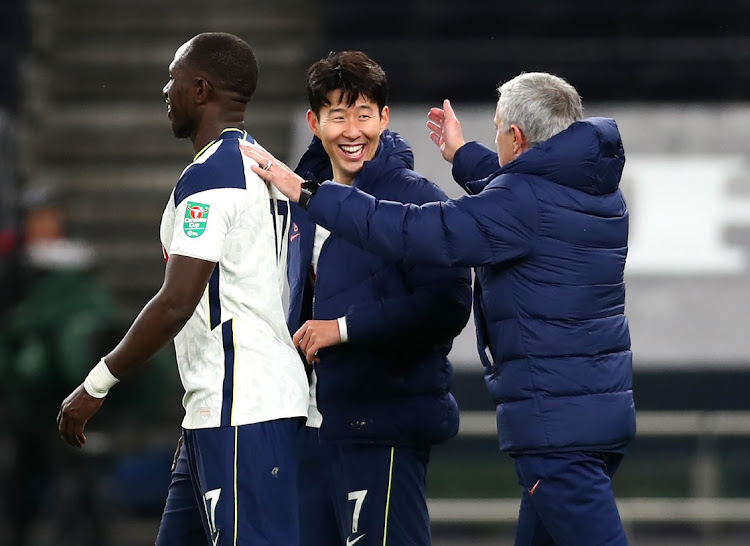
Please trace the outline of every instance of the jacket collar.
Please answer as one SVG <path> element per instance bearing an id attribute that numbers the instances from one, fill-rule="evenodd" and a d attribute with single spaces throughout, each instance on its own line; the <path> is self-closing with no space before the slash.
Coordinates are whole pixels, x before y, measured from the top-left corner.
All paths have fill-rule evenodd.
<path id="1" fill-rule="evenodd" d="M 555 183 L 582 191 L 592 195 L 601 195 L 614 192 L 618 187 L 625 161 L 625 154 L 619 131 L 615 121 L 609 118 L 589 118 L 573 124 L 563 131 L 528 150 L 496 172 L 494 176 L 507 173 L 514 173 L 535 175 Z"/>

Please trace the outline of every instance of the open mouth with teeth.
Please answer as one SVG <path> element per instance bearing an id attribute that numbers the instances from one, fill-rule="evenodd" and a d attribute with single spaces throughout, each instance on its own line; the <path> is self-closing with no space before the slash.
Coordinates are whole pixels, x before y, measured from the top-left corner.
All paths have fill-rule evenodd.
<path id="1" fill-rule="evenodd" d="M 354 159 L 359 159 L 364 152 L 365 148 L 365 144 L 356 144 L 354 145 L 339 145 L 339 147 L 347 158 Z"/>

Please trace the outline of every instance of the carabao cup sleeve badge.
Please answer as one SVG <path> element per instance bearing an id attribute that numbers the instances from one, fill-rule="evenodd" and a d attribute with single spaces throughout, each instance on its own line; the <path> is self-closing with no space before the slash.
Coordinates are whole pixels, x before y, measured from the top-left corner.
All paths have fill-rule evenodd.
<path id="1" fill-rule="evenodd" d="M 183 230 L 186 235 L 191 238 L 196 238 L 201 236 L 205 231 L 208 219 L 210 206 L 205 204 L 193 202 L 188 202 L 187 205 L 184 218 Z"/>

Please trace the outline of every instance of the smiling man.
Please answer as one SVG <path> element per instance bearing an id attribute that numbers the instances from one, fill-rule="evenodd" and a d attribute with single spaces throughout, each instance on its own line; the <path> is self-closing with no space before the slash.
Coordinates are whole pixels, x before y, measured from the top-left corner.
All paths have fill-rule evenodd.
<path id="1" fill-rule="evenodd" d="M 407 544 L 430 545 L 430 526 L 425 497 L 425 477 L 431 446 L 457 434 L 458 408 L 451 394 L 452 368 L 447 358 L 453 339 L 464 327 L 470 312 L 470 274 L 466 268 L 407 267 L 358 248 L 315 224 L 303 209 L 293 205 L 289 256 L 290 308 L 287 325 L 311 364 L 311 405 L 307 426 L 302 432 L 299 471 L 301 544 L 308 546 Z M 314 182 L 332 179 L 386 199 L 415 203 L 447 199 L 439 188 L 413 171 L 413 155 L 408 145 L 398 134 L 388 131 L 387 80 L 381 67 L 360 51 L 334 53 L 310 66 L 306 87 L 310 105 L 306 118 L 314 137 L 296 172 Z"/>
<path id="2" fill-rule="evenodd" d="M 583 106 L 576 88 L 552 73 L 522 73 L 499 87 L 495 114 L 496 152 L 478 143 L 465 143 L 462 127 L 448 100 L 428 113 L 430 137 L 453 167 L 453 177 L 469 194 L 454 200 L 417 205 L 391 202 L 339 184 L 307 185 L 285 165 L 274 163 L 272 171 L 252 170 L 306 208 L 309 217 L 357 246 L 403 264 L 476 267 L 474 311 L 479 357 L 484 367 L 486 386 L 496 405 L 500 448 L 512 456 L 522 493 L 515 545 L 520 546 L 625 546 L 628 542 L 618 513 L 611 481 L 636 431 L 629 328 L 625 312 L 624 270 L 628 246 L 628 210 L 619 184 L 625 162 L 624 146 L 613 118 L 583 118 Z M 252 155 L 262 166 L 274 159 L 262 150 Z"/>
<path id="3" fill-rule="evenodd" d="M 309 126 L 314 135 L 321 140 L 324 149 L 330 160 L 335 180 L 343 184 L 351 185 L 366 161 L 372 160 L 378 149 L 381 135 L 389 124 L 389 110 L 387 106 L 382 107 L 362 95 L 355 97 L 353 104 L 348 96 L 345 100 L 340 96 L 341 92 L 337 90 L 328 93 L 325 99 L 329 104 L 316 105 L 316 111 L 308 110 L 307 117 Z M 312 96 L 311 102 L 319 100 L 317 96 Z"/>

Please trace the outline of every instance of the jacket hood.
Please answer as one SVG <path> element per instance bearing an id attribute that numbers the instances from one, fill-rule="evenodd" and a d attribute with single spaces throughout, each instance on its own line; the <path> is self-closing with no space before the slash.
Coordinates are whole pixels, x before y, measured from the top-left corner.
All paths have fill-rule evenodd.
<path id="1" fill-rule="evenodd" d="M 391 170 L 404 168 L 413 169 L 414 165 L 414 157 L 407 141 L 397 133 L 385 129 L 380 138 L 380 143 L 373 159 L 365 162 L 362 169 L 355 179 L 354 186 L 360 187 L 363 178 L 367 178 L 369 172 L 376 172 L 379 176 Z M 333 174 L 330 160 L 319 138 L 314 136 L 307 150 L 301 158 L 295 171 L 304 178 L 320 182 L 333 179 Z"/>
<path id="2" fill-rule="evenodd" d="M 614 119 L 606 118 L 589 118 L 575 123 L 546 141 L 531 148 L 499 170 L 495 175 L 509 173 L 529 174 L 541 177 L 554 183 L 579 190 L 591 195 L 602 195 L 611 193 L 617 190 L 625 161 L 624 149 L 618 128 Z"/>

